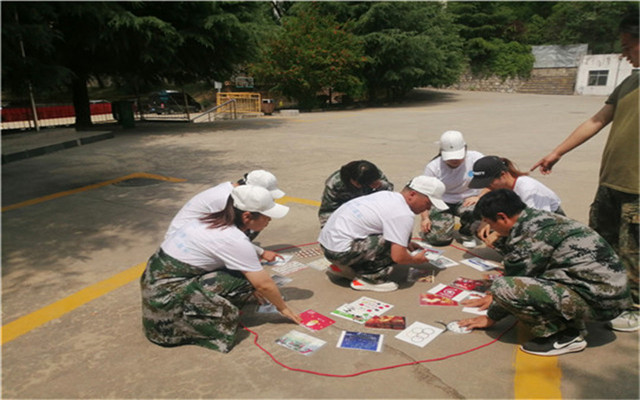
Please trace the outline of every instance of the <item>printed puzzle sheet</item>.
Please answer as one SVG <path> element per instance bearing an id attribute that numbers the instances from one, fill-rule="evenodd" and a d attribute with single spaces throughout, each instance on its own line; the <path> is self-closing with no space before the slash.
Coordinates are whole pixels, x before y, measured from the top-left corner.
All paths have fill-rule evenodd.
<path id="1" fill-rule="evenodd" d="M 311 330 L 316 331 L 323 329 L 335 323 L 335 321 L 321 314 L 309 309 L 300 314 L 302 320 L 301 325 Z"/>
<path id="2" fill-rule="evenodd" d="M 330 314 L 343 318 L 362 324 L 363 324 L 370 318 L 377 315 L 380 315 L 391 309 L 393 305 L 386 303 L 364 296 L 351 303 L 347 303 L 342 305 L 335 310 Z"/>
<path id="3" fill-rule="evenodd" d="M 276 343 L 306 356 L 311 355 L 326 343 L 325 341 L 297 331 L 293 330 L 276 340 Z"/>
<path id="4" fill-rule="evenodd" d="M 274 266 L 281 266 L 287 264 L 292 259 L 294 255 L 292 254 L 282 254 L 281 257 L 283 258 L 277 257 L 274 261 L 268 262 L 263 260 L 262 263 L 263 265 Z"/>
<path id="5" fill-rule="evenodd" d="M 371 333 L 347 331 L 343 331 L 338 341 L 337 346 L 339 348 L 356 349 L 379 352 L 381 351 L 383 342 L 384 335 Z"/>
<path id="6" fill-rule="evenodd" d="M 307 265 L 297 261 L 291 261 L 283 265 L 277 266 L 272 269 L 272 271 L 277 273 L 281 275 L 287 275 L 298 271 L 307 268 Z"/>
<path id="7" fill-rule="evenodd" d="M 365 327 L 372 328 L 383 329 L 387 329 L 402 330 L 406 328 L 406 318 L 403 316 L 375 316 L 365 321 Z"/>
<path id="8" fill-rule="evenodd" d="M 444 250 L 438 249 L 432 247 L 426 243 L 421 241 L 414 241 L 412 242 L 418 245 L 423 249 L 414 250 L 411 254 L 413 255 L 417 254 L 422 251 L 425 251 L 425 255 L 428 260 L 433 261 L 439 259 L 444 252 Z"/>
<path id="9" fill-rule="evenodd" d="M 483 292 L 487 290 L 489 285 L 487 281 L 481 280 L 477 280 L 463 277 L 459 277 L 452 282 L 451 286 L 457 287 L 466 290 L 473 290 Z"/>
<path id="10" fill-rule="evenodd" d="M 427 292 L 429 293 L 443 297 L 448 298 L 457 302 L 461 301 L 470 295 L 469 291 L 439 283 Z"/>
<path id="11" fill-rule="evenodd" d="M 475 269 L 482 272 L 488 271 L 499 267 L 501 266 L 497 263 L 483 259 L 478 257 L 473 257 L 475 258 L 465 259 L 460 262 Z"/>
<path id="12" fill-rule="evenodd" d="M 430 264 L 440 269 L 444 269 L 459 265 L 459 263 L 447 257 L 441 255 L 441 256 L 434 260 L 430 260 Z"/>
<path id="13" fill-rule="evenodd" d="M 406 342 L 416 346 L 423 347 L 425 346 L 433 340 L 445 330 L 443 329 L 426 324 L 416 321 L 403 331 L 396 335 L 395 338 Z"/>
<path id="14" fill-rule="evenodd" d="M 430 293 L 421 293 L 419 303 L 422 306 L 457 306 L 458 302 L 453 300 L 450 298 L 443 296 Z"/>

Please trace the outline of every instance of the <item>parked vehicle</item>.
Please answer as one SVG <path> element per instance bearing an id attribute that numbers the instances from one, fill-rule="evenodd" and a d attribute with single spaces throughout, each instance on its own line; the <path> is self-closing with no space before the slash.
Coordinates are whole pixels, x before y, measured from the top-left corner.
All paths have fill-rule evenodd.
<path id="1" fill-rule="evenodd" d="M 185 95 L 187 102 L 187 108 L 190 113 L 201 111 L 202 107 L 193 97 L 183 92 L 172 90 L 164 90 L 152 93 L 148 98 L 147 104 L 145 108 L 147 113 L 165 114 L 176 113 L 185 113 Z"/>

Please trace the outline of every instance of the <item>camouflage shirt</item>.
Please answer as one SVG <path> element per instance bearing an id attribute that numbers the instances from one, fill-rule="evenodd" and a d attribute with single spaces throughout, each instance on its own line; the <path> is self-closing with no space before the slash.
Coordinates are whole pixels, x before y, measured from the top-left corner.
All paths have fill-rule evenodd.
<path id="1" fill-rule="evenodd" d="M 381 187 L 373 191 L 370 187 L 357 188 L 348 186 L 341 180 L 340 174 L 340 170 L 335 172 L 326 180 L 318 215 L 320 220 L 321 226 L 325 224 L 331 214 L 341 205 L 354 198 L 377 191 L 386 190 L 393 191 L 394 187 L 388 180 L 385 175 L 381 172 Z"/>
<path id="2" fill-rule="evenodd" d="M 624 266 L 608 243 L 592 229 L 576 221 L 554 213 L 527 208 L 521 213 L 509 234 L 497 249 L 504 255 L 505 276 L 524 276 L 553 281 L 565 285 L 580 295 L 593 309 L 623 308 L 630 305 L 628 282 Z M 493 303 L 489 309 L 490 318 L 504 315 L 498 310 L 499 306 Z"/>

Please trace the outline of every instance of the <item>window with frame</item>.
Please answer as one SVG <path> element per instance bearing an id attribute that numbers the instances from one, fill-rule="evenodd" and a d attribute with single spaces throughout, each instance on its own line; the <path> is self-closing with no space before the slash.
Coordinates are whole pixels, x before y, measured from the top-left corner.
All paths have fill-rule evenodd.
<path id="1" fill-rule="evenodd" d="M 591 70 L 593 71 L 589 71 L 588 86 L 606 86 L 608 77 L 608 70 Z"/>

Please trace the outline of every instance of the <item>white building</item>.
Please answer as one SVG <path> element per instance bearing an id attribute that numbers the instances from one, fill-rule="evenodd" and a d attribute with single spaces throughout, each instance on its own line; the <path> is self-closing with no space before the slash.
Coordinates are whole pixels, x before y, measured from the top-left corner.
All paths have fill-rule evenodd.
<path id="1" fill-rule="evenodd" d="M 575 89 L 575 94 L 582 95 L 609 95 L 620 82 L 630 75 L 633 69 L 632 65 L 624 58 L 619 54 L 602 54 L 598 55 L 583 55 L 578 66 Z"/>

